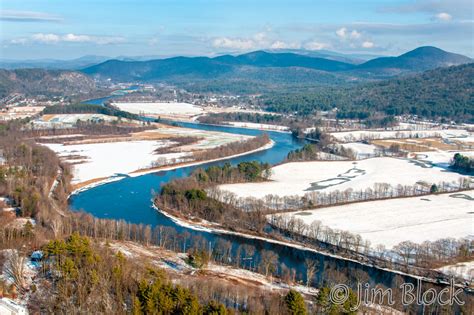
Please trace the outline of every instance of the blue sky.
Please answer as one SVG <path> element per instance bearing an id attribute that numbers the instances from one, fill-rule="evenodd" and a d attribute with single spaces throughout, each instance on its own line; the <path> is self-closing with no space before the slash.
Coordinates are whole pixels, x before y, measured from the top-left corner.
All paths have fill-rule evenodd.
<path id="1" fill-rule="evenodd" d="M 352 0 L 271 0 L 243 0 L 239 1 L 221 0 L 94 0 L 78 0 L 74 1 L 56 0 L 2 0 L 0 6 L 0 57 L 11 59 L 30 59 L 49 58 L 70 59 L 86 55 L 125 56 L 213 55 L 230 52 L 234 53 L 273 48 L 291 48 L 315 50 L 325 49 L 347 53 L 358 53 L 382 55 L 395 55 L 423 45 L 434 45 L 446 50 L 474 56 L 474 6 L 471 0 L 366 0 L 362 1 Z"/>

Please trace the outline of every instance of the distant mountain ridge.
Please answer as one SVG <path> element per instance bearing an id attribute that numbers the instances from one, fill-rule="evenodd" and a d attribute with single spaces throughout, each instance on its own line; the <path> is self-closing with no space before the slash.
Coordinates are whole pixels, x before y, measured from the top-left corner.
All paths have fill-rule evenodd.
<path id="1" fill-rule="evenodd" d="M 26 69 L 8 70 L 0 69 L 0 99 L 11 93 L 20 93 L 28 95 L 72 96 L 75 95 L 84 95 L 92 92 L 96 90 L 96 86 L 94 80 L 88 76 L 80 72 L 57 70 L 33 69 Z"/>
<path id="2" fill-rule="evenodd" d="M 319 73 L 326 73 L 324 81 L 330 76 L 336 81 L 345 81 L 385 78 L 407 73 L 416 73 L 440 67 L 469 63 L 473 60 L 465 56 L 444 51 L 434 47 L 420 47 L 416 49 L 396 57 L 384 57 L 376 58 L 360 64 L 351 63 L 330 59 L 288 52 L 279 52 L 257 51 L 239 55 L 224 55 L 216 57 L 178 57 L 145 61 L 129 61 L 111 60 L 83 69 L 84 73 L 101 78 L 109 78 L 120 81 L 142 81 L 146 82 L 161 81 L 179 82 L 189 80 L 206 80 L 211 79 L 240 80 L 239 73 L 250 73 L 241 70 L 245 68 L 253 68 L 254 72 L 261 74 L 266 68 L 270 71 L 275 68 L 296 68 L 306 72 Z M 290 77 L 296 73 L 294 69 L 288 72 L 288 81 L 292 82 L 297 81 Z M 315 83 L 320 83 L 316 75 L 314 75 Z M 271 75 L 266 81 L 271 82 Z"/>
<path id="3" fill-rule="evenodd" d="M 358 66 L 356 70 L 372 70 L 376 72 L 389 74 L 391 71 L 404 72 L 419 72 L 433 69 L 441 67 L 445 67 L 459 65 L 474 62 L 471 58 L 458 54 L 447 52 L 438 48 L 430 46 L 423 46 L 403 54 L 397 57 L 382 57 L 370 60 Z"/>

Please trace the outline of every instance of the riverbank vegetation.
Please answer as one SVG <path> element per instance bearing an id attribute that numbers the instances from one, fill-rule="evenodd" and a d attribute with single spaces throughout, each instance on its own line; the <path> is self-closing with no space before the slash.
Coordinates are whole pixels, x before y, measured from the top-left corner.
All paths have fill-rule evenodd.
<path id="1" fill-rule="evenodd" d="M 267 134 L 263 134 L 244 141 L 234 142 L 230 143 L 205 150 L 199 151 L 194 151 L 193 156 L 194 160 L 199 161 L 218 159 L 224 157 L 236 155 L 255 150 L 260 149 L 265 146 L 270 144 L 271 140 Z"/>

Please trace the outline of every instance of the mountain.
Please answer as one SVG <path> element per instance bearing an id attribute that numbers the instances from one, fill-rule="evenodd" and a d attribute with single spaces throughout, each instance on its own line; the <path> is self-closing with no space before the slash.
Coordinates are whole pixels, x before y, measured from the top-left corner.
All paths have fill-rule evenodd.
<path id="1" fill-rule="evenodd" d="M 444 67 L 463 64 L 472 62 L 472 59 L 462 55 L 448 52 L 438 48 L 429 46 L 423 46 L 396 57 L 382 57 L 367 61 L 357 67 L 357 71 L 361 72 L 365 72 L 390 76 L 396 75 L 407 72 L 419 72 L 441 67 Z"/>
<path id="2" fill-rule="evenodd" d="M 22 93 L 28 95 L 40 95 L 63 96 L 69 96 L 81 94 L 87 94 L 93 92 L 96 88 L 94 80 L 80 72 L 57 70 L 31 69 L 26 69 L 8 70 L 0 69 L 0 99 L 11 93 Z"/>
<path id="3" fill-rule="evenodd" d="M 262 51 L 256 51 L 236 56 L 226 55 L 213 58 L 213 60 L 234 65 L 243 65 L 257 67 L 295 67 L 306 68 L 331 72 L 345 70 L 353 69 L 354 65 L 342 62 L 323 58 L 308 56 L 292 53 L 273 53 Z"/>
<path id="4" fill-rule="evenodd" d="M 217 90 L 222 91 L 223 86 L 232 87 L 230 83 L 236 83 L 252 86 L 251 82 L 260 85 L 270 87 L 275 84 L 289 84 L 318 85 L 350 83 L 372 80 L 377 80 L 407 74 L 420 72 L 431 69 L 473 62 L 469 57 L 447 52 L 435 47 L 421 47 L 396 57 L 380 57 L 358 64 L 353 60 L 346 62 L 334 59 L 342 59 L 347 57 L 342 56 L 336 57 L 336 53 L 330 52 L 305 52 L 296 50 L 292 52 L 279 52 L 257 51 L 239 55 L 224 55 L 212 58 L 206 57 L 177 57 L 144 61 L 111 60 L 83 69 L 84 73 L 103 79 L 111 79 L 115 81 L 166 82 L 188 86 L 201 86 L 209 90 Z"/>
<path id="5" fill-rule="evenodd" d="M 346 54 L 333 51 L 325 50 L 316 50 L 294 49 L 268 49 L 267 52 L 274 53 L 292 53 L 306 56 L 313 57 L 328 59 L 356 65 L 361 64 L 369 60 L 381 57 L 380 55 L 362 54 L 350 53 Z"/>
<path id="6" fill-rule="evenodd" d="M 342 62 L 320 58 L 311 57 L 290 53 L 270 53 L 262 51 L 258 51 L 236 56 L 226 55 L 212 58 L 204 57 L 178 57 L 146 61 L 128 61 L 112 60 L 93 66 L 83 69 L 83 73 L 103 78 L 110 78 L 120 81 L 158 81 L 162 80 L 169 81 L 182 81 L 188 79 L 214 79 L 219 78 L 226 79 L 230 78 L 235 79 L 238 74 L 242 72 L 244 68 L 267 68 L 301 68 L 320 71 L 333 72 L 353 69 L 354 65 Z"/>

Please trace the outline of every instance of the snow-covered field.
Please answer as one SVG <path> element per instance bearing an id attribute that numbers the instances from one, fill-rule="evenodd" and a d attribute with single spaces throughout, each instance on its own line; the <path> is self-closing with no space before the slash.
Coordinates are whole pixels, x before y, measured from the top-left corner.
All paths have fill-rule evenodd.
<path id="1" fill-rule="evenodd" d="M 71 183 L 76 184 L 98 178 L 111 177 L 118 173 L 125 174 L 132 172 L 139 169 L 150 167 L 153 162 L 160 158 L 164 158 L 169 160 L 182 158 L 188 153 L 173 153 L 157 155 L 152 152 L 156 149 L 170 145 L 170 141 L 132 141 L 101 143 L 84 144 L 74 145 L 52 144 L 44 144 L 69 162 L 79 164 L 74 164 L 74 177 Z"/>
<path id="2" fill-rule="evenodd" d="M 285 131 L 289 131 L 289 127 L 281 125 L 263 124 L 247 122 L 235 122 L 227 121 L 226 124 L 237 127 L 254 129 L 265 130 Z"/>
<path id="3" fill-rule="evenodd" d="M 163 116 L 172 115 L 178 115 L 193 116 L 198 115 L 203 113 L 203 109 L 200 107 L 192 104 L 186 103 L 176 103 L 172 102 L 168 103 L 164 102 L 156 102 L 152 103 L 113 103 L 113 106 L 117 107 L 121 110 L 136 114 L 140 114 L 165 115 Z"/>
<path id="4" fill-rule="evenodd" d="M 356 153 L 358 159 L 363 158 L 370 157 L 374 155 L 375 155 L 376 151 L 377 151 L 378 147 L 372 144 L 367 144 L 359 142 L 351 142 L 349 143 L 345 143 L 340 145 L 346 149 L 350 149 Z"/>
<path id="5" fill-rule="evenodd" d="M 100 114 L 48 114 L 40 117 L 34 120 L 30 123 L 33 128 L 45 129 L 54 128 L 67 128 L 72 127 L 79 121 L 85 122 L 89 121 L 94 122 L 110 122 L 119 120 L 119 117 Z M 134 123 L 138 123 L 140 122 L 122 118 L 121 119 L 122 122 Z"/>
<path id="6" fill-rule="evenodd" d="M 252 138 L 251 136 L 233 134 L 175 127 L 168 127 L 142 131 L 139 136 L 135 135 L 128 140 L 110 138 L 108 142 L 103 139 L 93 139 L 84 143 L 67 143 L 68 137 L 64 137 L 65 144 L 57 143 L 48 143 L 44 144 L 57 153 L 64 160 L 73 164 L 73 184 L 83 183 L 95 179 L 109 178 L 121 174 L 125 174 L 161 165 L 166 165 L 190 161 L 189 156 L 195 151 L 210 149 L 231 143 L 246 140 Z M 156 149 L 170 146 L 173 143 L 165 139 L 173 137 L 191 137 L 200 138 L 197 142 L 175 148 L 172 153 L 160 154 L 153 153 Z"/>
<path id="7" fill-rule="evenodd" d="M 253 138 L 250 136 L 220 132 L 208 131 L 203 130 L 182 128 L 176 127 L 167 128 L 159 129 L 159 133 L 172 137 L 177 137 L 181 136 L 186 137 L 195 137 L 203 139 L 195 143 L 181 147 L 181 150 L 201 150 L 213 148 L 219 146 L 225 145 L 237 141 L 241 141 Z M 154 130 L 144 132 L 155 132 Z"/>
<path id="8" fill-rule="evenodd" d="M 465 156 L 469 157 L 474 158 L 474 151 L 442 151 L 435 151 L 419 152 L 413 153 L 410 155 L 421 161 L 424 161 L 435 164 L 437 166 L 445 168 L 449 166 L 453 157 L 455 153 L 459 153 Z"/>
<path id="9" fill-rule="evenodd" d="M 453 276 L 459 277 L 467 280 L 470 281 L 474 280 L 474 261 L 470 261 L 468 262 L 464 262 L 446 266 L 439 268 L 438 270 L 448 275 Z"/>
<path id="10" fill-rule="evenodd" d="M 378 244 L 384 244 L 388 249 L 401 242 L 408 240 L 418 243 L 426 241 L 433 241 L 443 238 L 464 238 L 474 235 L 473 225 L 474 191 L 458 193 L 422 196 L 423 197 L 400 198 L 395 199 L 356 203 L 312 210 L 279 214 L 286 216 L 293 216 L 302 220 L 308 225 L 317 220 L 323 225 L 335 230 L 348 231 L 355 234 L 360 234 L 364 240 L 369 240 L 374 248 Z"/>
<path id="11" fill-rule="evenodd" d="M 336 132 L 330 134 L 339 141 L 344 142 L 351 142 L 374 139 L 387 139 L 396 138 L 400 139 L 405 138 L 413 138 L 420 137 L 418 138 L 433 137 L 453 138 L 462 137 L 467 137 L 470 135 L 468 131 L 459 129 L 446 129 L 442 130 L 406 130 L 402 131 L 364 130 Z"/>
<path id="12" fill-rule="evenodd" d="M 310 191 L 329 192 L 337 190 L 342 191 L 350 188 L 356 191 L 373 188 L 375 183 L 387 183 L 395 186 L 399 184 L 404 185 L 413 185 L 420 181 L 428 183 L 452 182 L 457 183 L 463 176 L 453 172 L 446 172 L 443 168 L 426 166 L 424 163 L 420 165 L 409 160 L 385 157 L 362 160 L 357 162 L 347 161 L 318 161 L 285 163 L 272 168 L 272 175 L 269 182 L 232 184 L 220 185 L 220 189 L 234 193 L 239 197 L 249 197 L 262 198 L 268 195 L 277 195 L 281 197 L 297 195 L 302 196 Z"/>

